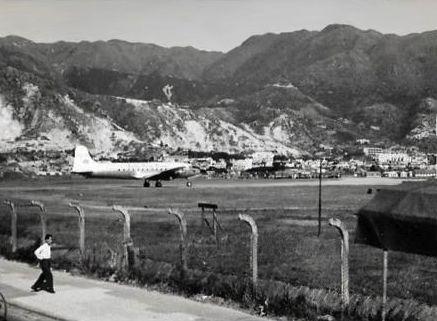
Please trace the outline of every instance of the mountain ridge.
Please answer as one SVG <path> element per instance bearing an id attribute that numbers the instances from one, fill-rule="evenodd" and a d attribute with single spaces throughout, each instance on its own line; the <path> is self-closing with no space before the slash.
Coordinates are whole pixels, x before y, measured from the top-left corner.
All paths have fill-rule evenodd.
<path id="1" fill-rule="evenodd" d="M 57 111 L 64 121 L 68 118 L 67 97 L 92 117 L 110 117 L 109 126 L 118 126 L 132 135 L 132 141 L 157 144 L 161 135 L 163 143 L 175 148 L 223 148 L 230 151 L 249 148 L 237 140 L 243 137 L 256 137 L 255 149 L 262 149 L 264 140 L 265 148 L 314 153 L 323 145 L 336 146 L 340 152 L 349 149 L 358 138 L 368 138 L 375 144 L 419 144 L 424 137 L 433 141 L 429 117 L 433 111 L 421 107 L 426 101 L 437 99 L 437 31 L 405 35 L 383 34 L 373 30 L 361 30 L 350 25 L 333 24 L 320 31 L 301 30 L 276 34 L 269 33 L 250 37 L 239 46 L 225 53 L 202 51 L 189 46 L 167 48 L 151 44 L 133 43 L 121 40 L 43 43 L 36 43 L 21 37 L 11 36 L 0 38 L 0 87 L 5 113 L 22 124 L 27 132 L 38 132 L 37 119 L 48 110 Z M 213 134 L 218 128 L 203 120 L 203 115 L 226 122 L 230 132 L 239 132 L 241 136 Z M 39 99 L 37 104 L 26 103 L 26 88 L 38 87 Z M 130 98 L 150 105 L 149 114 L 127 102 Z M 196 143 L 194 133 L 186 125 L 187 120 L 204 131 Z M 87 141 L 86 134 L 72 130 L 72 140 Z M 175 118 L 185 125 L 182 131 L 172 131 L 169 124 L 174 124 Z M 125 103 L 115 102 L 111 96 L 124 97 Z M 112 148 L 125 148 L 127 144 L 111 144 Z M 150 127 L 150 136 L 146 136 L 145 124 Z M 190 134 L 192 143 L 182 144 Z M 173 109 L 177 114 L 169 115 L 167 108 Z"/>

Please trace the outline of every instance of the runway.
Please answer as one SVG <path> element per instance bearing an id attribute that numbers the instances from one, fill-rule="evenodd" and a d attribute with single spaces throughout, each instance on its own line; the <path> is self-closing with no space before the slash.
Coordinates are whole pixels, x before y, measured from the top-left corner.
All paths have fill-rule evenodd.
<path id="1" fill-rule="evenodd" d="M 81 188 L 85 188 L 93 189 L 98 184 L 100 189 L 123 188 L 142 188 L 142 180 L 126 180 L 104 179 L 80 179 L 58 178 L 54 181 L 50 180 L 45 181 L 41 179 L 35 181 L 27 180 L 21 183 L 16 181 L 8 182 L 2 182 L 0 185 L 0 190 L 17 191 L 27 191 L 47 189 L 65 190 L 69 190 L 74 186 L 80 185 Z M 208 179 L 200 178 L 192 181 L 192 188 L 218 188 L 241 187 L 275 187 L 298 186 L 318 186 L 320 180 L 314 179 Z M 397 185 L 407 181 L 425 181 L 425 179 L 417 179 L 411 178 L 405 179 L 399 178 L 373 177 L 344 177 L 339 179 L 322 179 L 322 185 L 327 186 L 344 186 L 348 185 L 353 186 L 386 186 Z M 173 187 L 186 188 L 186 180 L 181 179 L 173 181 L 163 181 L 163 189 Z M 150 187 L 146 189 L 155 189 L 155 187 Z"/>

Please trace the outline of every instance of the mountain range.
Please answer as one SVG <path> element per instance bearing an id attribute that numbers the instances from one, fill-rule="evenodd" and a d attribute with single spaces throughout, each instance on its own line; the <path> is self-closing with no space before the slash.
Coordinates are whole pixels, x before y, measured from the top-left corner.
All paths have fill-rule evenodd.
<path id="1" fill-rule="evenodd" d="M 364 138 L 381 147 L 397 144 L 418 146 L 429 151 L 437 151 L 434 115 L 437 109 L 437 31 L 405 35 L 383 34 L 373 30 L 362 30 L 346 25 L 330 25 L 320 31 L 300 31 L 252 36 L 228 53 L 203 51 L 190 47 L 165 48 L 153 44 L 131 43 L 119 40 L 74 43 L 70 42 L 38 43 L 16 36 L 0 37 L 0 117 L 2 150 L 11 150 L 19 146 L 48 149 L 66 149 L 81 141 L 93 150 L 107 154 L 136 147 L 142 144 L 195 150 L 236 152 L 262 150 L 275 150 L 280 153 L 295 154 L 313 154 L 324 148 L 340 152 L 353 150 L 357 139 Z"/>

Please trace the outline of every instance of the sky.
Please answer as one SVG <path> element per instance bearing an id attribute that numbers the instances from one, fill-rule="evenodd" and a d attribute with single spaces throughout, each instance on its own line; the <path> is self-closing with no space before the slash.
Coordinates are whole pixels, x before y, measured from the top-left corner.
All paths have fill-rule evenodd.
<path id="1" fill-rule="evenodd" d="M 437 29 L 437 0 L 202 0 L 22 0 L 0 0 L 0 36 L 13 35 L 21 36 L 37 42 L 74 41 L 88 40 L 89 41 L 119 39 L 134 42 L 154 43 L 165 47 L 178 46 L 192 46 L 199 49 L 222 51 L 226 52 L 239 45 L 250 36 L 257 34 L 288 32 L 304 29 L 311 30 L 320 30 L 332 23 L 350 24 L 361 29 L 372 29 L 385 33 L 395 33 L 400 35 Z"/>

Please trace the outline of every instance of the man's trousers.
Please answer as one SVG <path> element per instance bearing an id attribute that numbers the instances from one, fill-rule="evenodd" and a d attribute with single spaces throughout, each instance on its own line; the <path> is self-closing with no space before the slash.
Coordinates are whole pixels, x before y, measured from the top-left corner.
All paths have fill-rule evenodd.
<path id="1" fill-rule="evenodd" d="M 32 287 L 34 289 L 42 289 L 53 290 L 53 277 L 51 271 L 51 260 L 49 259 L 42 259 L 44 260 L 40 260 L 40 265 L 42 272 L 39 277 L 35 283 Z"/>

